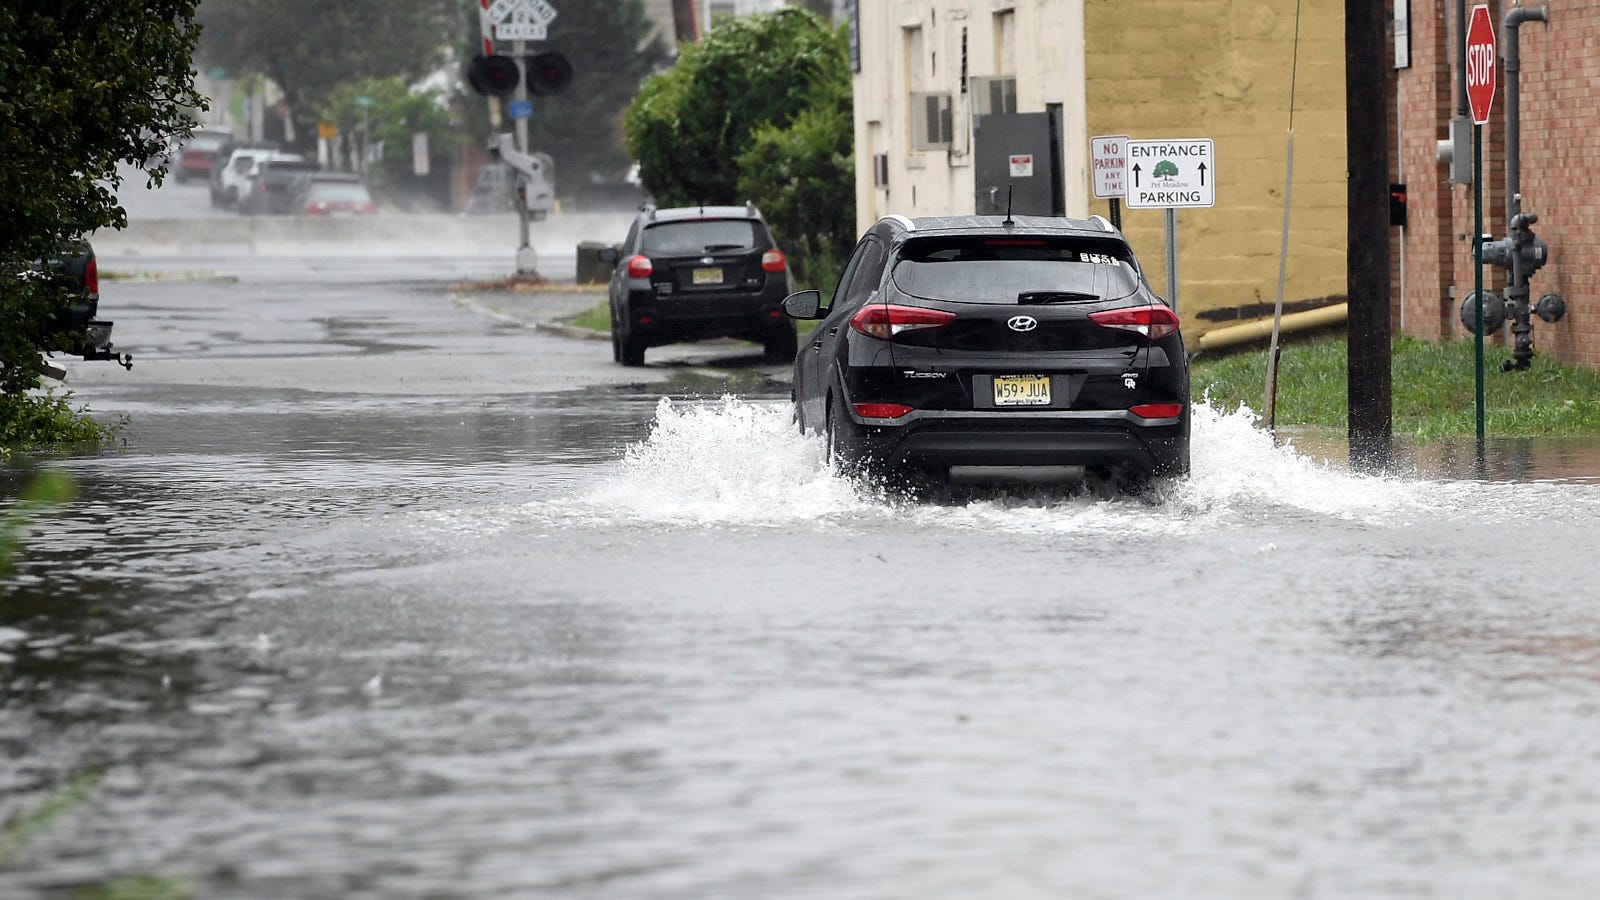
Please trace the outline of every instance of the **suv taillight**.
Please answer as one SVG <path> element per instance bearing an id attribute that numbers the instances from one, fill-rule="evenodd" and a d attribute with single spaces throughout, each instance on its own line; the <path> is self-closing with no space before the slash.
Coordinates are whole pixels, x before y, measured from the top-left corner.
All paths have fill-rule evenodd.
<path id="1" fill-rule="evenodd" d="M 883 340 L 889 340 L 906 331 L 939 327 L 947 324 L 956 318 L 955 314 L 940 310 L 884 304 L 871 304 L 858 311 L 850 320 L 851 326 L 860 333 Z"/>
<path id="2" fill-rule="evenodd" d="M 653 262 L 646 256 L 639 254 L 628 259 L 627 270 L 629 277 L 636 278 L 647 278 L 653 273 Z"/>
<path id="3" fill-rule="evenodd" d="M 776 273 L 784 271 L 786 267 L 786 258 L 783 252 L 777 249 L 770 249 L 764 253 L 761 259 L 761 266 L 764 271 L 770 273 Z"/>
<path id="4" fill-rule="evenodd" d="M 91 255 L 87 262 L 85 270 L 84 282 L 86 293 L 91 297 L 97 298 L 98 292 L 98 270 L 97 259 Z"/>
<path id="5" fill-rule="evenodd" d="M 1151 341 L 1159 340 L 1179 331 L 1180 323 L 1177 315 L 1168 307 L 1161 305 L 1151 305 L 1140 307 L 1102 311 L 1089 314 L 1090 320 L 1103 327 L 1132 331 L 1147 337 Z"/>

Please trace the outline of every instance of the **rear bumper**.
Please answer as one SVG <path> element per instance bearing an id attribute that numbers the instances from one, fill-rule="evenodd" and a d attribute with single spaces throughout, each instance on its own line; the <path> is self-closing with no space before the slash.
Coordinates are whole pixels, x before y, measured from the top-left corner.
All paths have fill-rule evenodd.
<path id="1" fill-rule="evenodd" d="M 1168 419 L 1146 420 L 1125 411 L 1055 411 L 1022 415 L 1017 413 L 915 411 L 891 425 L 882 420 L 861 419 L 860 450 L 866 455 L 889 463 L 931 468 L 955 466 L 1046 466 L 1129 467 L 1151 474 L 1184 474 L 1188 469 L 1189 441 L 1187 416 Z"/>
<path id="2" fill-rule="evenodd" d="M 626 312 L 632 333 L 652 344 L 684 342 L 730 337 L 758 340 L 775 328 L 793 328 L 792 320 L 782 315 L 781 306 L 785 293 L 768 289 L 759 294 L 687 296 L 661 298 L 649 293 L 635 293 L 630 296 Z"/>

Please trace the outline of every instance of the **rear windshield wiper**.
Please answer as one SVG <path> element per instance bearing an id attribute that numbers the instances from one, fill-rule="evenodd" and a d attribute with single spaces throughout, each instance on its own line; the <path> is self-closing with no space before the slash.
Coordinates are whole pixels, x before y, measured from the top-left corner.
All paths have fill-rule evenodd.
<path id="1" fill-rule="evenodd" d="M 1095 302 L 1103 299 L 1100 295 L 1096 294 L 1065 291 L 1025 291 L 1018 294 L 1018 304 L 1045 304 Z"/>

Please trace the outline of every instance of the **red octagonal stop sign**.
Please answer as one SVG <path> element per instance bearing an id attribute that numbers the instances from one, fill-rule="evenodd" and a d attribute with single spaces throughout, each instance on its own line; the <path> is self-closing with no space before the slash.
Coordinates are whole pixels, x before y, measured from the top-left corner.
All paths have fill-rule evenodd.
<path id="1" fill-rule="evenodd" d="M 1478 5 L 1473 8 L 1466 36 L 1466 88 L 1473 122 L 1478 125 L 1487 124 L 1496 86 L 1496 41 L 1490 13 L 1487 5 Z"/>

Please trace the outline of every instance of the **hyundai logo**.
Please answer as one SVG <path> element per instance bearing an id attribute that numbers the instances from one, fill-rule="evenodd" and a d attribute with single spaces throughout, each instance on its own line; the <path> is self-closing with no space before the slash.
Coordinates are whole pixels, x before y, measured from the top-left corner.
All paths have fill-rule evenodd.
<path id="1" fill-rule="evenodd" d="M 1007 325 L 1011 330 L 1019 332 L 1026 332 L 1034 330 L 1038 326 L 1038 322 L 1034 317 L 1025 315 L 1011 317 L 1007 321 Z"/>

